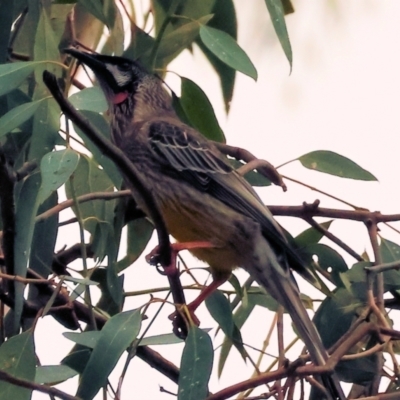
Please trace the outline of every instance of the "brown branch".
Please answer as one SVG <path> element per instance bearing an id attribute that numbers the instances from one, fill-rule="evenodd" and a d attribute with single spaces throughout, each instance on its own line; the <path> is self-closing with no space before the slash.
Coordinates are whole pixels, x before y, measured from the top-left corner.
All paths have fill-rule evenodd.
<path id="1" fill-rule="evenodd" d="M 80 398 L 70 395 L 60 390 L 50 386 L 42 385 L 32 382 L 19 378 L 13 376 L 4 371 L 0 370 L 0 380 L 7 382 L 16 386 L 38 391 L 44 393 L 48 394 L 50 396 L 54 396 L 59 398 L 63 400 L 80 400 Z"/>
<path id="2" fill-rule="evenodd" d="M 372 274 L 367 272 L 367 281 L 369 281 L 373 284 L 368 288 L 368 297 L 371 308 L 377 316 L 383 327 L 388 327 L 384 315 L 385 311 L 384 306 L 384 289 L 383 274 Z M 368 220 L 366 223 L 370 240 L 374 255 L 374 265 L 379 265 L 383 263 L 378 241 L 378 230 L 377 223 L 372 220 Z M 377 354 L 376 373 L 374 374 L 374 378 L 369 386 L 370 390 L 370 394 L 375 395 L 378 393 L 381 380 L 381 376 L 384 364 L 383 353 Z M 373 286 L 375 280 L 376 286 L 376 293 L 373 293 Z"/>
<path id="3" fill-rule="evenodd" d="M 342 219 L 365 222 L 370 221 L 377 223 L 395 221 L 400 221 L 400 214 L 382 214 L 379 212 L 372 212 L 368 210 L 361 209 L 355 210 L 343 210 L 319 207 L 319 203 L 308 204 L 304 202 L 302 206 L 285 206 L 267 205 L 274 216 L 286 216 L 303 218 L 304 219 L 312 217 L 324 217 L 329 218 Z"/>
<path id="4" fill-rule="evenodd" d="M 335 235 L 318 223 L 312 218 L 306 218 L 305 221 L 309 223 L 312 227 L 321 233 L 326 237 L 336 244 L 353 257 L 358 261 L 365 261 L 362 257 L 349 246 Z"/>
<path id="5" fill-rule="evenodd" d="M 242 160 L 249 164 L 250 164 L 251 170 L 256 169 L 260 174 L 264 176 L 276 185 L 281 186 L 284 191 L 288 189 L 283 181 L 281 176 L 274 166 L 265 160 L 261 160 L 255 157 L 252 153 L 245 149 L 238 147 L 228 145 L 224 143 L 213 142 L 218 149 L 219 149 L 222 154 L 228 155 L 238 160 Z"/>
<path id="6" fill-rule="evenodd" d="M 122 197 L 131 196 L 131 190 L 121 190 L 123 191 L 111 192 L 100 192 L 90 193 L 77 197 L 76 199 L 78 203 L 83 203 L 88 201 L 97 200 L 111 200 Z M 74 199 L 70 199 L 58 204 L 54 207 L 35 217 L 35 223 L 40 222 L 60 212 L 65 209 L 72 207 L 74 204 Z"/>
<path id="7" fill-rule="evenodd" d="M 370 333 L 375 333 L 380 329 L 371 323 L 367 323 L 357 327 L 357 328 L 335 351 L 328 359 L 327 362 L 324 366 L 317 366 L 311 365 L 301 366 L 303 360 L 301 359 L 295 361 L 287 366 L 283 366 L 275 371 L 269 372 L 247 380 L 238 383 L 213 394 L 206 399 L 209 400 L 225 400 L 245 390 L 254 388 L 261 385 L 277 380 L 295 376 L 299 378 L 303 378 L 312 375 L 331 373 L 342 358 L 348 351 L 352 347 Z"/>

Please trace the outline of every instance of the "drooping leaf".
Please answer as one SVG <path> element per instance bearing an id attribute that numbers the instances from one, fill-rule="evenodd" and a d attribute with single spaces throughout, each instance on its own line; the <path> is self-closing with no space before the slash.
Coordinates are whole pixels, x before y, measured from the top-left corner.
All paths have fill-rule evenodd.
<path id="1" fill-rule="evenodd" d="M 82 374 L 87 364 L 91 354 L 91 350 L 86 348 L 85 348 L 78 350 L 72 350 L 71 353 L 66 356 L 61 362 L 62 365 L 66 365 L 78 372 L 80 374 Z"/>
<path id="2" fill-rule="evenodd" d="M 9 339 L 0 346 L 0 370 L 4 371 L 15 377 L 33 382 L 35 374 L 36 359 L 32 332 L 29 330 Z M 31 396 L 31 390 L 0 380 L 0 400 L 30 400 Z"/>
<path id="3" fill-rule="evenodd" d="M 119 272 L 133 264 L 142 253 L 146 247 L 151 237 L 154 230 L 154 226 L 149 221 L 147 218 L 140 218 L 129 222 L 127 225 L 127 255 L 123 259 L 118 262 L 117 270 Z"/>
<path id="4" fill-rule="evenodd" d="M 209 21 L 208 26 L 218 29 L 230 35 L 233 39 L 237 40 L 237 19 L 234 5 L 232 0 L 216 0 L 210 13 L 215 16 Z M 226 112 L 229 112 L 231 102 L 235 83 L 236 71 L 227 65 L 218 58 L 202 43 L 201 39 L 197 39 L 196 42 L 204 53 L 219 76 L 225 105 Z"/>
<path id="5" fill-rule="evenodd" d="M 232 339 L 233 329 L 234 325 L 232 313 L 231 309 L 230 304 L 227 299 L 220 291 L 217 290 L 207 297 L 205 301 L 206 306 L 211 315 L 221 328 L 226 335 Z"/>
<path id="6" fill-rule="evenodd" d="M 64 332 L 63 335 L 66 338 L 72 341 L 77 344 L 93 349 L 97 344 L 102 334 L 101 331 L 88 331 L 79 333 L 73 332 Z"/>
<path id="7" fill-rule="evenodd" d="M 0 96 L 9 92 L 14 89 L 18 88 L 28 75 L 33 72 L 36 67 L 41 63 L 39 62 L 16 62 L 12 63 L 0 65 Z"/>
<path id="8" fill-rule="evenodd" d="M 400 246 L 396 243 L 381 237 L 380 247 L 379 245 L 383 263 L 387 263 L 394 262 L 400 260 Z M 391 269 L 383 272 L 385 291 L 394 290 L 400 290 L 400 271 L 397 269 Z"/>
<path id="9" fill-rule="evenodd" d="M 139 344 L 139 346 L 161 345 L 167 345 L 181 343 L 183 342 L 183 340 L 179 338 L 174 334 L 170 333 L 171 334 L 163 334 L 155 336 L 146 337 L 141 340 Z"/>
<path id="10" fill-rule="evenodd" d="M 85 0 L 78 0 L 79 3 L 98 19 L 106 25 L 107 25 L 109 29 L 113 28 L 115 22 L 116 10 L 116 4 L 112 1 Z"/>
<path id="11" fill-rule="evenodd" d="M 157 60 L 156 64 L 158 68 L 164 68 L 171 61 L 182 51 L 188 47 L 196 38 L 198 36 L 201 25 L 205 25 L 213 17 L 210 15 L 199 18 L 198 20 L 190 22 L 163 36 L 157 54 Z M 148 59 L 151 54 L 151 49 L 139 57 L 144 60 Z M 146 61 L 144 61 L 145 65 Z"/>
<path id="12" fill-rule="evenodd" d="M 82 130 L 75 126 L 74 125 L 75 130 L 84 141 L 86 146 L 91 153 L 98 164 L 101 165 L 104 170 L 113 183 L 116 188 L 121 188 L 122 179 L 121 175 L 118 169 L 112 161 L 98 149 Z M 95 112 L 85 110 L 80 113 L 88 119 L 91 124 L 93 124 L 96 129 L 108 139 L 110 140 L 110 128 L 103 116 Z"/>
<path id="13" fill-rule="evenodd" d="M 190 124 L 206 137 L 209 139 L 220 142 L 225 142 L 225 138 L 216 118 L 212 105 L 201 88 L 191 80 L 181 77 L 181 93 L 180 104 L 190 122 Z"/>
<path id="14" fill-rule="evenodd" d="M 60 187 L 66 182 L 77 167 L 79 160 L 79 154 L 68 148 L 67 149 L 48 153 L 41 159 L 40 168 L 42 177 L 42 181 L 39 194 L 39 202 L 41 203 L 54 191 Z"/>
<path id="15" fill-rule="evenodd" d="M 239 307 L 235 310 L 234 315 L 234 322 L 236 327 L 240 330 L 252 312 L 256 304 L 253 297 L 249 298 L 246 290 L 243 290 L 242 302 Z M 220 356 L 218 364 L 218 376 L 220 377 L 226 362 L 232 346 L 232 341 L 227 337 L 225 337 L 221 349 Z"/>
<path id="16" fill-rule="evenodd" d="M 39 206 L 38 195 L 41 178 L 39 173 L 34 173 L 22 182 L 18 198 L 16 202 L 16 219 L 15 254 L 15 274 L 25 278 L 28 265 L 28 261 L 30 256 L 32 239 L 35 225 L 34 220 Z M 23 305 L 23 297 L 25 285 L 19 282 L 14 282 L 15 288 L 14 326 L 15 333 L 18 331 Z"/>
<path id="17" fill-rule="evenodd" d="M 141 314 L 139 309 L 118 314 L 108 320 L 101 331 L 101 335 L 96 344 L 93 350 L 89 360 L 83 372 L 76 396 L 86 400 L 91 400 L 106 383 L 109 375 L 115 366 L 122 354 L 138 335 L 141 324 Z"/>
<path id="18" fill-rule="evenodd" d="M 98 87 L 89 87 L 91 88 L 86 88 L 74 94 L 69 97 L 69 101 L 78 109 L 91 111 L 99 113 L 106 111 L 108 107 L 103 91 Z"/>
<path id="19" fill-rule="evenodd" d="M 180 371 L 178 386 L 178 400 L 204 400 L 208 394 L 208 383 L 211 373 L 213 361 L 213 349 L 211 340 L 208 334 L 203 331 L 196 326 L 191 326 L 185 343 L 180 366 Z"/>
<path id="20" fill-rule="evenodd" d="M 317 256 L 318 258 L 317 264 L 325 271 L 329 272 L 336 286 L 344 286 L 341 278 L 341 274 L 347 271 L 348 267 L 342 256 L 335 250 L 328 246 L 323 244 L 317 243 L 311 243 L 302 248 L 302 254 L 304 255 L 308 254 L 310 257 Z"/>
<path id="21" fill-rule="evenodd" d="M 55 247 L 58 231 L 59 214 L 56 214 L 40 222 L 35 224 L 31 247 L 31 251 L 29 263 L 29 268 L 45 277 L 52 273 L 52 269 L 51 268 L 54 258 Z M 58 204 L 58 196 L 56 191 L 41 204 L 38 210 L 38 215 L 54 207 Z M 38 287 L 34 285 L 30 285 L 28 298 L 31 299 L 36 297 Z"/>
<path id="22" fill-rule="evenodd" d="M 207 297 L 205 301 L 206 306 L 208 310 L 213 318 L 218 324 L 224 333 L 230 340 L 237 349 L 244 359 L 246 356 L 246 351 L 245 351 L 240 331 L 236 326 L 234 322 L 232 313 L 231 306 L 227 299 L 221 292 L 217 290 Z"/>
<path id="23" fill-rule="evenodd" d="M 373 175 L 351 160 L 334 152 L 321 150 L 319 151 L 314 151 L 306 154 L 298 158 L 298 159 L 304 167 L 317 171 L 322 172 L 340 177 L 368 181 L 375 181 L 378 179 Z"/>
<path id="24" fill-rule="evenodd" d="M 266 5 L 271 18 L 274 29 L 277 35 L 290 66 L 290 71 L 292 68 L 293 58 L 292 51 L 285 20 L 284 16 L 285 14 L 284 9 L 282 4 L 282 0 L 265 0 Z"/>
<path id="25" fill-rule="evenodd" d="M 123 295 L 123 291 L 124 275 L 119 276 L 112 282 L 110 282 L 109 275 L 109 265 L 105 268 L 96 268 L 90 277 L 98 282 L 98 288 L 101 292 L 101 296 L 99 300 L 95 306 L 107 313 L 111 316 L 117 315 L 121 311 L 123 304 L 124 297 Z M 114 293 L 111 292 L 112 289 Z"/>
<path id="26" fill-rule="evenodd" d="M 60 125 L 60 111 L 58 105 L 53 98 L 48 99 L 44 99 L 40 104 L 34 116 L 33 123 L 33 129 L 31 142 L 29 150 L 29 159 L 38 161 L 47 153 L 51 152 L 57 142 L 59 137 L 58 133 Z M 38 96 L 40 97 L 40 91 L 38 88 Z"/>
<path id="27" fill-rule="evenodd" d="M 35 383 L 41 384 L 54 385 L 65 381 L 77 375 L 78 372 L 66 365 L 48 365 L 44 366 L 38 366 L 36 369 Z"/>
<path id="28" fill-rule="evenodd" d="M 22 104 L 14 108 L 0 118 L 0 137 L 1 137 L 10 132 L 21 125 L 32 117 L 38 108 L 43 99 L 31 102 Z"/>
<path id="29" fill-rule="evenodd" d="M 200 29 L 200 37 L 205 46 L 217 57 L 222 61 L 232 68 L 256 80 L 257 80 L 257 71 L 250 59 L 244 51 L 230 35 L 217 29 L 202 25 Z"/>
<path id="30" fill-rule="evenodd" d="M 326 297 L 317 311 L 313 320 L 320 334 L 325 347 L 329 348 L 337 342 L 348 330 L 353 322 L 357 319 L 358 315 L 357 309 L 363 307 L 363 304 L 358 301 L 348 290 L 341 288 L 335 292 L 334 296 Z M 335 370 L 338 374 L 340 379 L 346 382 L 351 382 L 360 384 L 372 380 L 376 373 L 376 355 L 371 356 L 358 359 L 340 362 Z"/>
<path id="31" fill-rule="evenodd" d="M 312 227 L 307 229 L 298 235 L 295 239 L 296 245 L 300 248 L 301 248 L 310 244 L 317 243 L 325 236 L 320 231 L 315 228 Z M 334 221 L 330 221 L 324 222 L 319 225 L 327 230 L 329 230 L 330 225 Z"/>

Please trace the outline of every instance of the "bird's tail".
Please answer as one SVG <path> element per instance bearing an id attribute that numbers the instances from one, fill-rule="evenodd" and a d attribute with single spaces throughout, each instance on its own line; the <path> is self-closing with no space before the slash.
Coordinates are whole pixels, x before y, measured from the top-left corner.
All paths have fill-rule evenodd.
<path id="1" fill-rule="evenodd" d="M 311 360 L 315 365 L 322 366 L 326 364 L 328 354 L 316 329 L 301 301 L 299 292 L 294 280 L 289 269 L 286 269 L 281 266 L 275 253 L 265 240 L 263 240 L 264 256 L 266 256 L 265 251 L 267 251 L 268 256 L 262 258 L 264 262 L 258 262 L 261 258 L 257 256 L 253 263 L 246 268 L 252 277 L 287 310 L 291 317 L 298 333 L 300 337 L 304 342 L 309 352 Z M 337 377 L 334 373 L 331 375 L 321 375 L 319 380 L 330 394 L 329 400 L 346 399 Z M 269 261 L 265 265 L 265 259 Z"/>

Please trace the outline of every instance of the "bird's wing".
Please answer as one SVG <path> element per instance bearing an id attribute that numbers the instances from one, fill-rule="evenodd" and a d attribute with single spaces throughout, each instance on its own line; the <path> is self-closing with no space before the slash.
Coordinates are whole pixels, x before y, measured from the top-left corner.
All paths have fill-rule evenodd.
<path id="1" fill-rule="evenodd" d="M 275 220 L 269 210 L 264 206 L 256 193 L 246 180 L 236 173 L 223 156 L 212 144 L 191 128 L 182 124 L 175 124 L 169 121 L 153 121 L 149 127 L 148 134 L 149 145 L 153 154 L 164 167 L 163 171 L 186 181 L 200 191 L 205 192 L 237 211 L 259 222 L 264 235 L 279 252 L 288 256 L 292 269 L 303 270 L 303 263 L 288 243 L 279 225 Z"/>

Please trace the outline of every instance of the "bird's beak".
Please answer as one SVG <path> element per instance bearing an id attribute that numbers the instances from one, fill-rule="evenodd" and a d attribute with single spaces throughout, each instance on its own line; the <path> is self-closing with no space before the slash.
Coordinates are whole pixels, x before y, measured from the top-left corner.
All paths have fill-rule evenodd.
<path id="1" fill-rule="evenodd" d="M 71 55 L 83 64 L 87 65 L 90 69 L 92 69 L 96 76 L 97 75 L 102 74 L 106 69 L 104 62 L 100 61 L 96 55 L 85 52 L 83 52 L 73 49 L 65 49 L 64 52 Z"/>

